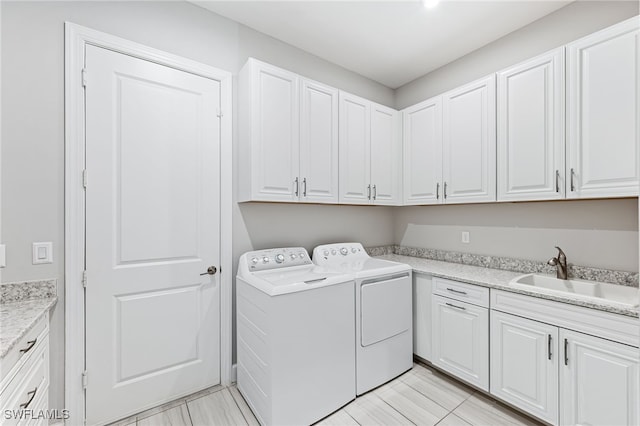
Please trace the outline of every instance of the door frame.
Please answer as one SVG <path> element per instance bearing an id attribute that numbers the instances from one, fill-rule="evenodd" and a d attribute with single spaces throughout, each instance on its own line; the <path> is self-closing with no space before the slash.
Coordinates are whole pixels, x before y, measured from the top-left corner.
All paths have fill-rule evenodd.
<path id="1" fill-rule="evenodd" d="M 85 45 L 92 45 L 194 74 L 220 82 L 221 91 L 220 154 L 220 324 L 220 376 L 222 385 L 229 385 L 232 379 L 232 211 L 232 73 L 191 60 L 69 22 L 65 22 L 65 211 L 65 266 L 65 406 L 70 412 L 69 424 L 78 424 L 77 418 L 86 419 L 83 379 L 85 368 L 85 322 L 77 319 L 85 319 L 84 276 L 85 252 L 85 193 L 83 181 L 83 171 L 85 167 L 85 103 L 82 71 L 85 61 Z"/>

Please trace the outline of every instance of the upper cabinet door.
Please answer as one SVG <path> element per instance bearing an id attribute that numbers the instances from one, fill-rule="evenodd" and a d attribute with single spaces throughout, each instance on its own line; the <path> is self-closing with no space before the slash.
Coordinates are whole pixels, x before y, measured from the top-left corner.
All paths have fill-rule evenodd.
<path id="1" fill-rule="evenodd" d="M 240 201 L 254 200 L 259 201 L 297 201 L 299 190 L 298 174 L 299 168 L 299 83 L 297 74 L 251 59 L 241 72 L 241 84 L 248 93 L 240 93 L 245 103 L 244 107 L 250 110 L 241 111 L 241 138 L 243 142 L 240 154 L 243 168 L 250 177 L 250 182 L 243 181 L 247 176 L 241 178 Z"/>
<path id="2" fill-rule="evenodd" d="M 369 204 L 371 197 L 370 172 L 370 108 L 371 102 L 350 94 L 340 92 L 339 149 L 339 180 L 340 202 L 347 204 Z"/>
<path id="3" fill-rule="evenodd" d="M 497 75 L 497 142 L 498 174 L 497 179 L 498 201 L 563 199 L 564 193 L 564 48 L 560 48 L 500 72 Z"/>
<path id="4" fill-rule="evenodd" d="M 388 205 L 401 205 L 400 177 L 401 157 L 400 132 L 400 123 L 398 111 L 378 104 L 371 104 L 371 172 L 372 200 L 375 204 Z"/>
<path id="5" fill-rule="evenodd" d="M 323 203 L 338 203 L 339 198 L 338 191 L 338 90 L 306 79 L 301 79 L 301 107 L 300 130 L 300 201 Z"/>
<path id="6" fill-rule="evenodd" d="M 443 98 L 443 193 L 446 203 L 461 203 L 488 202 L 496 200 L 496 112 L 495 74 L 446 93 Z"/>
<path id="7" fill-rule="evenodd" d="M 567 197 L 572 198 L 630 196 L 638 196 L 639 175 L 638 149 L 640 142 L 638 121 L 640 98 L 640 60 L 639 21 L 636 17 L 586 37 L 567 46 L 568 82 L 567 100 L 568 114 L 567 175 Z"/>
<path id="8" fill-rule="evenodd" d="M 403 171 L 404 177 L 403 188 L 405 205 L 431 204 L 442 203 L 442 98 L 438 96 L 403 110 Z"/>

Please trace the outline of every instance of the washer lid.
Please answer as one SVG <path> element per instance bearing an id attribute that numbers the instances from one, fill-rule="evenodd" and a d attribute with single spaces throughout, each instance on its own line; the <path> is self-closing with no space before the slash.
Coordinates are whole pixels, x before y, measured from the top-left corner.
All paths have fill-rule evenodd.
<path id="1" fill-rule="evenodd" d="M 329 270 L 328 268 L 312 265 L 307 266 L 293 267 L 282 269 L 275 269 L 250 273 L 246 282 L 267 294 L 273 296 L 316 289 L 346 282 L 353 280 L 351 275 Z"/>

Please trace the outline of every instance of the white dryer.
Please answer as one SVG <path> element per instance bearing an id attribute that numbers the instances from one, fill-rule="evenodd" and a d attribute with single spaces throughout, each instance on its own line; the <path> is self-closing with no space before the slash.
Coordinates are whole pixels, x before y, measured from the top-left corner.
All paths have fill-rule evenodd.
<path id="1" fill-rule="evenodd" d="M 304 248 L 284 248 L 249 252 L 240 257 L 236 285 L 237 345 L 237 387 L 250 406 L 260 423 L 264 425 L 306 425 L 314 423 L 355 399 L 355 305 L 353 275 L 337 272 L 313 264 Z"/>
<path id="2" fill-rule="evenodd" d="M 413 362 L 412 319 L 412 292 L 411 269 L 408 265 L 370 257 L 360 243 L 342 243 L 317 246 L 313 252 L 313 260 L 315 264 L 327 267 L 336 272 L 352 274 L 355 280 L 356 331 L 355 335 L 356 357 L 356 394 L 360 395 L 394 378 L 412 368 Z"/>

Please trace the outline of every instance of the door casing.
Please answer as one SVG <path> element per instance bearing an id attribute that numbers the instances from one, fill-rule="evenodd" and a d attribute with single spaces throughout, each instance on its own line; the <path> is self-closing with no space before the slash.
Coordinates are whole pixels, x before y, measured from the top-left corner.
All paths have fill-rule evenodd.
<path id="1" fill-rule="evenodd" d="M 65 405 L 70 414 L 67 424 L 79 424 L 78 419 L 84 424 L 85 418 L 85 395 L 82 378 L 85 367 L 85 333 L 84 320 L 85 314 L 83 278 L 85 250 L 85 190 L 83 182 L 83 171 L 85 167 L 85 108 L 82 70 L 85 62 L 85 46 L 89 44 L 191 73 L 220 82 L 221 91 L 220 154 L 220 274 L 220 339 L 221 385 L 229 385 L 232 379 L 232 233 L 232 73 L 216 68 L 69 22 L 65 22 L 65 242 Z"/>

